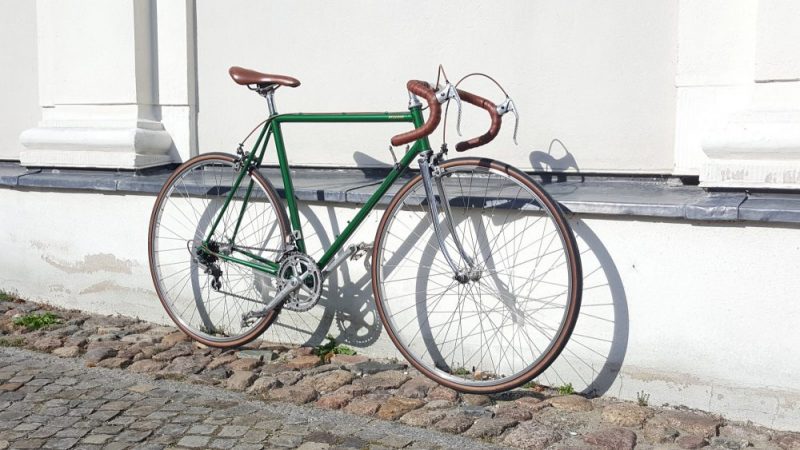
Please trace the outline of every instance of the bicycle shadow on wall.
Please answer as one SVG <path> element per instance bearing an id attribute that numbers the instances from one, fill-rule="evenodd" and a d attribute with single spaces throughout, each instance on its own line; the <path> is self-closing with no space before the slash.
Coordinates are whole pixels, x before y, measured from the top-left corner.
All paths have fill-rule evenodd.
<path id="1" fill-rule="evenodd" d="M 615 262 L 601 241 L 585 221 L 571 217 L 570 222 L 578 244 L 583 266 L 583 291 L 581 312 L 571 338 L 560 356 L 547 371 L 538 377 L 537 381 L 548 386 L 565 386 L 570 383 L 575 391 L 590 395 L 603 395 L 609 390 L 618 375 L 626 354 L 629 334 L 629 319 L 626 293 Z M 530 163 L 545 185 L 564 183 L 558 190 L 570 190 L 566 171 L 573 169 L 576 174 L 580 174 L 580 169 L 574 156 L 561 139 L 552 139 L 547 151 L 534 151 L 530 153 Z M 585 181 L 582 175 L 580 181 Z"/>
<path id="2" fill-rule="evenodd" d="M 530 153 L 529 158 L 532 167 L 541 178 L 541 184 L 547 184 L 558 183 L 567 181 L 567 171 L 574 169 L 575 174 L 580 174 L 580 170 L 574 156 L 560 139 L 552 139 L 546 152 L 535 150 Z M 564 154 L 559 158 L 554 157 L 556 154 Z M 582 175 L 580 180 L 583 181 Z"/>
<path id="3" fill-rule="evenodd" d="M 598 396 L 607 393 L 618 376 L 626 354 L 629 335 L 629 317 L 626 293 L 621 278 L 614 261 L 602 242 L 585 221 L 573 218 L 570 222 L 577 240 L 583 268 L 583 292 L 581 310 L 576 326 L 570 339 L 559 358 L 536 380 L 541 384 L 558 387 L 571 384 L 576 391 L 591 396 Z"/>

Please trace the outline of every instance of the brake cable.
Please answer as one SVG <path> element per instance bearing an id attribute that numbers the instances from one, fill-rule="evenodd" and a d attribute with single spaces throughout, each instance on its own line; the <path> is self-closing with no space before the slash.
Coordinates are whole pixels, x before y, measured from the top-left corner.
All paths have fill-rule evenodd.
<path id="1" fill-rule="evenodd" d="M 503 104 L 498 106 L 506 109 L 503 114 L 509 110 L 513 111 L 516 117 L 513 138 L 515 144 L 517 144 L 517 136 L 519 121 L 519 117 L 516 108 L 507 92 L 497 80 L 487 74 L 480 72 L 473 72 L 462 77 L 455 85 L 456 88 L 467 79 L 474 76 L 481 76 L 493 82 L 501 91 L 505 96 L 506 99 Z M 447 116 L 449 108 L 449 100 L 445 108 L 443 122 L 443 132 L 442 139 L 443 143 L 446 143 L 446 132 Z M 444 72 L 442 65 L 440 63 L 440 72 Z M 437 75 L 437 89 L 439 79 Z M 445 74 L 445 81 L 448 81 Z"/>

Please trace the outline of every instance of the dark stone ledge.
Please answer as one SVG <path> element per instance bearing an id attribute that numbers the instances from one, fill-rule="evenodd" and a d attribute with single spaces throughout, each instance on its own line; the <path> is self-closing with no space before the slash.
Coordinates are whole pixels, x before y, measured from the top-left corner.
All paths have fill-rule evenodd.
<path id="1" fill-rule="evenodd" d="M 556 182 L 550 182 L 551 176 L 535 176 L 554 198 L 568 211 L 577 214 L 665 218 L 694 221 L 739 221 L 789 223 L 800 223 L 800 193 L 749 193 L 742 191 L 710 192 L 700 187 L 683 185 L 677 178 L 651 177 L 563 176 Z M 0 187 L 60 190 L 153 194 L 158 192 L 170 173 L 168 169 L 158 169 L 141 172 L 69 169 L 27 169 L 14 162 L 0 163 Z M 346 169 L 294 168 L 292 172 L 297 199 L 304 201 L 355 204 L 364 203 L 380 184 L 386 171 L 381 169 Z M 273 183 L 281 196 L 285 195 L 278 168 L 261 168 L 262 173 Z M 411 176 L 407 175 L 392 187 L 381 202 L 385 204 Z"/>

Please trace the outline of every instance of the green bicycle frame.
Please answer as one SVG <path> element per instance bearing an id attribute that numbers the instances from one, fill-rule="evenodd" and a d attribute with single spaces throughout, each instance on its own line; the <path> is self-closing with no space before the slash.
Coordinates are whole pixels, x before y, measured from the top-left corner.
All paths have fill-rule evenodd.
<path id="1" fill-rule="evenodd" d="M 415 128 L 422 127 L 424 120 L 420 106 L 411 106 L 407 112 L 328 113 L 306 113 L 278 114 L 270 117 L 265 123 L 253 148 L 242 161 L 243 168 L 235 180 L 203 244 L 205 249 L 235 194 L 248 170 L 257 170 L 263 160 L 270 137 L 274 137 L 274 141 L 280 169 L 291 226 L 295 235 L 295 245 L 299 251 L 305 252 L 305 246 L 292 179 L 281 127 L 281 123 L 369 123 L 402 122 L 412 123 Z M 344 245 L 379 201 L 419 154 L 430 149 L 430 143 L 426 136 L 415 142 L 396 165 L 392 169 L 380 185 L 323 255 L 317 263 L 319 269 L 323 270 Z M 270 274 L 276 275 L 280 267 L 278 263 L 233 246 L 232 250 L 255 261 L 250 261 L 232 256 L 219 254 L 219 258 Z M 243 202 L 230 244 L 234 242 L 255 182 L 251 179 L 244 194 Z"/>

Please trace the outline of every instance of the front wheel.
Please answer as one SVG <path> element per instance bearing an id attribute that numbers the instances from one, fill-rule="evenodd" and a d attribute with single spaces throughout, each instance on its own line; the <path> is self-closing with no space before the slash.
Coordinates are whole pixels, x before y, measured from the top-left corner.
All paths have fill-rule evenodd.
<path id="1" fill-rule="evenodd" d="M 476 393 L 494 393 L 516 387 L 539 375 L 557 358 L 571 335 L 579 313 L 582 285 L 580 258 L 572 231 L 555 201 L 526 174 L 506 164 L 483 158 L 459 158 L 440 164 L 441 191 L 435 189 L 439 216 L 432 219 L 421 175 L 416 176 L 402 187 L 389 205 L 379 224 L 373 252 L 372 280 L 377 309 L 388 334 L 402 354 L 422 373 L 441 384 L 463 392 Z M 462 275 L 456 274 L 444 256 L 431 220 L 439 221 L 443 242 Z M 449 209 L 453 227 L 448 226 L 445 215 Z"/>
<path id="2" fill-rule="evenodd" d="M 240 170 L 233 155 L 214 153 L 193 158 L 182 165 L 170 176 L 156 199 L 149 226 L 149 264 L 157 294 L 170 317 L 180 329 L 196 340 L 207 345 L 223 348 L 240 346 L 258 337 L 272 322 L 278 314 L 278 308 L 250 324 L 242 324 L 242 314 L 263 309 L 266 302 L 273 298 L 278 288 L 273 276 L 221 257 L 225 255 L 256 264 L 261 259 L 276 261 L 283 252 L 289 231 L 289 225 L 279 197 L 269 182 L 256 170 L 246 173 L 223 213 L 227 200 Z"/>

